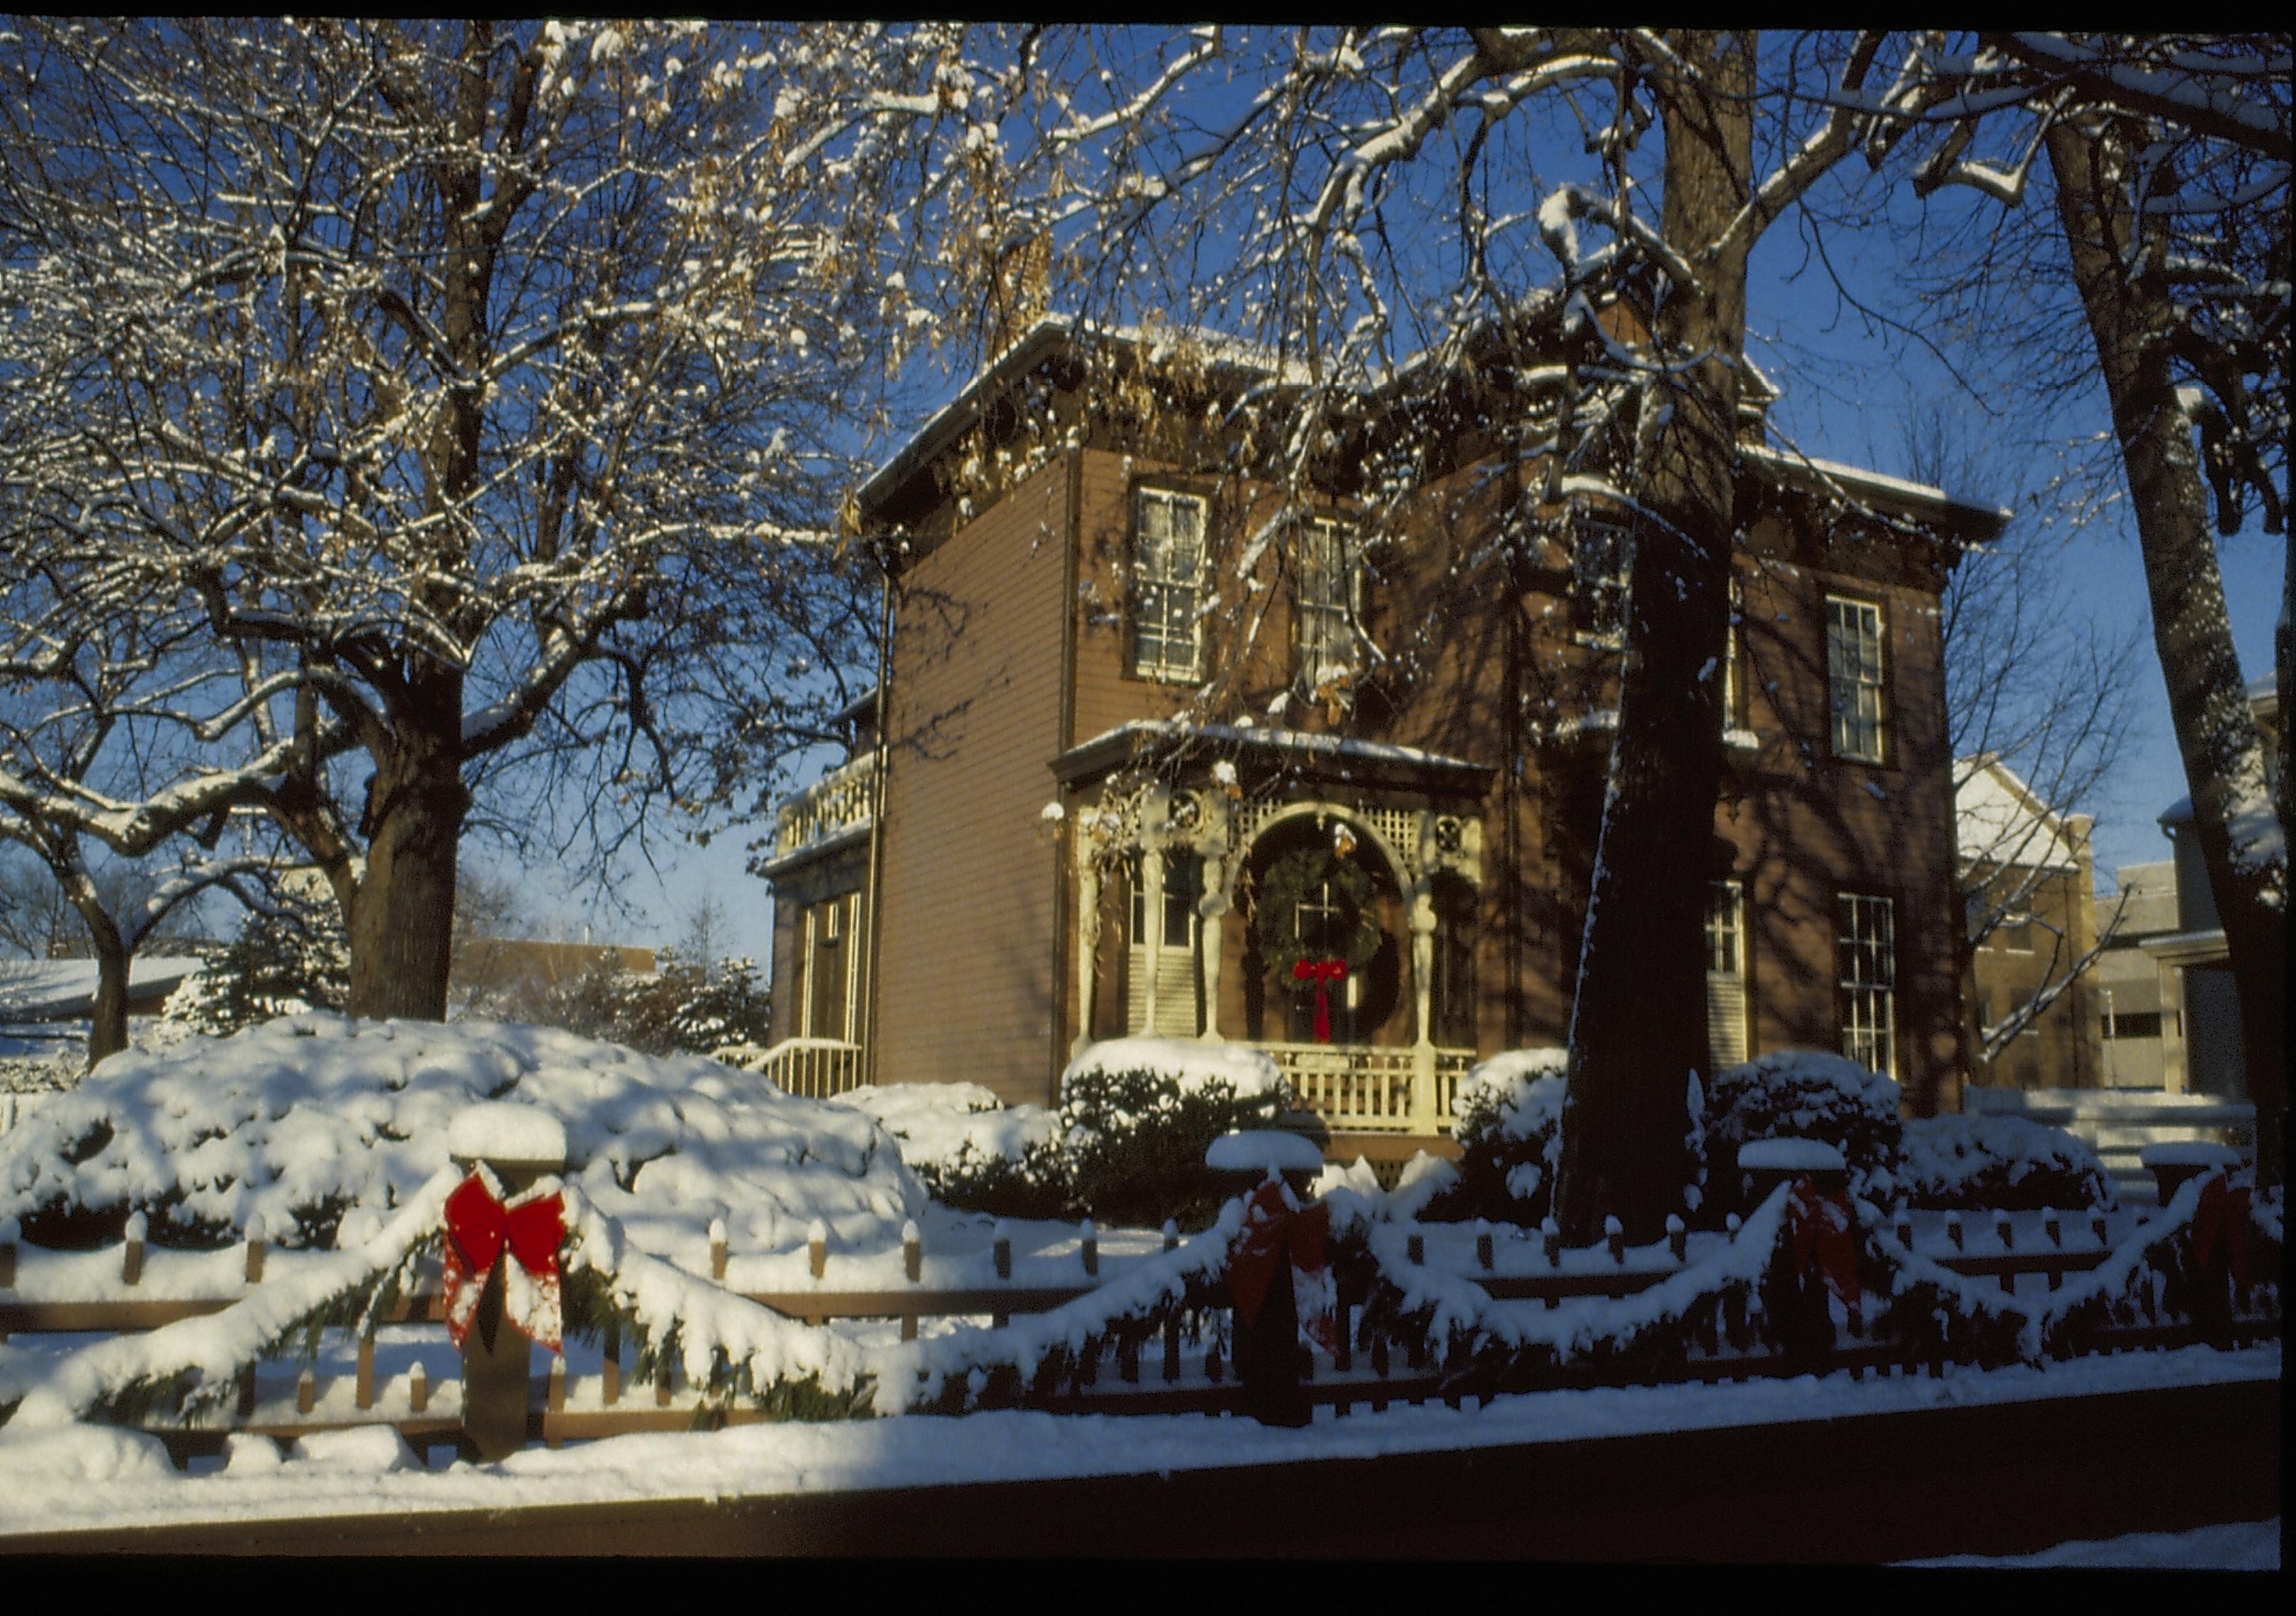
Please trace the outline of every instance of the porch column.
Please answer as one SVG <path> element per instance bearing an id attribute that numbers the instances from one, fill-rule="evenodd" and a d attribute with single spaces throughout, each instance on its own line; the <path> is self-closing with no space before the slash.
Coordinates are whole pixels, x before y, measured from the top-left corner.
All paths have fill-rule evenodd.
<path id="1" fill-rule="evenodd" d="M 1232 906 L 1226 879 L 1227 860 L 1215 854 L 1205 854 L 1203 858 L 1205 880 L 1198 905 L 1200 920 L 1197 942 L 1204 997 L 1201 1040 L 1216 1044 L 1225 1041 L 1218 1027 L 1223 947 L 1222 920 Z"/>
<path id="2" fill-rule="evenodd" d="M 1408 920 L 1411 936 L 1415 1025 L 1411 1120 L 1413 1132 L 1435 1133 L 1439 1120 L 1435 1090 L 1435 1062 L 1431 1034 L 1431 975 L 1436 915 L 1430 881 L 1423 874 L 1413 884 Z"/>
<path id="3" fill-rule="evenodd" d="M 1075 963 L 1079 1025 L 1071 1045 L 1072 1060 L 1092 1041 L 1096 986 L 1096 950 L 1100 930 L 1100 907 L 1101 885 L 1098 869 L 1086 846 L 1084 837 L 1077 838 L 1078 903 L 1078 956 Z"/>
<path id="4" fill-rule="evenodd" d="M 1153 1037 L 1157 1026 L 1159 968 L 1163 943 L 1163 890 L 1164 858 L 1160 847 L 1144 848 L 1140 856 L 1146 927 L 1145 976 L 1143 1017 L 1144 1025 L 1136 1031 Z"/>

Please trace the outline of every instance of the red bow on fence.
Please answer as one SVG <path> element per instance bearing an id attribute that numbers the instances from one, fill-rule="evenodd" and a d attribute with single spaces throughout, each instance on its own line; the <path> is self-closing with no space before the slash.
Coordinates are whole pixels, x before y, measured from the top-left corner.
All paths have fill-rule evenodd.
<path id="1" fill-rule="evenodd" d="M 2249 1238 L 2251 1189 L 2246 1186 L 2231 1188 L 2220 1172 L 2203 1185 L 2192 1225 L 2192 1245 L 2196 1266 L 2205 1270 L 2211 1267 L 2219 1237 L 2224 1243 L 2224 1259 L 2234 1284 L 2244 1292 L 2253 1282 L 2253 1267 Z"/>
<path id="2" fill-rule="evenodd" d="M 1856 1247 L 1850 1233 L 1853 1220 L 1845 1190 L 1821 1195 L 1813 1177 L 1805 1174 L 1795 1181 L 1790 1192 L 1787 1208 L 1791 1249 L 1796 1270 L 1803 1278 L 1820 1277 L 1833 1294 L 1843 1302 L 1854 1331 L 1862 1329 L 1859 1286 L 1856 1268 Z"/>
<path id="3" fill-rule="evenodd" d="M 504 1317 L 528 1336 L 555 1352 L 561 1349 L 562 1322 L 558 1250 L 563 1236 L 563 1201 L 557 1192 L 506 1207 L 486 1179 L 474 1172 L 448 1195 L 445 1207 L 447 1228 L 442 1279 L 447 1296 L 447 1324 L 455 1346 L 460 1350 L 472 1325 L 488 1277 L 506 1247 L 512 1261 L 504 1268 Z"/>
<path id="4" fill-rule="evenodd" d="M 1331 1042 L 1328 990 L 1331 986 L 1345 980 L 1349 970 L 1344 961 L 1336 959 L 1312 961 L 1303 959 L 1294 963 L 1292 972 L 1295 982 L 1314 984 L 1316 992 L 1314 1030 L 1315 1042 L 1327 1044 Z"/>
<path id="5" fill-rule="evenodd" d="M 1301 1327 L 1309 1337 L 1330 1352 L 1337 1353 L 1336 1291 L 1326 1272 L 1329 1209 L 1321 1203 L 1294 1211 L 1279 1181 L 1264 1182 L 1247 1204 L 1244 1223 L 1230 1251 L 1228 1285 L 1239 1321 L 1248 1329 L 1255 1325 L 1281 1259 L 1288 1261 L 1292 1270 L 1294 1295 Z"/>

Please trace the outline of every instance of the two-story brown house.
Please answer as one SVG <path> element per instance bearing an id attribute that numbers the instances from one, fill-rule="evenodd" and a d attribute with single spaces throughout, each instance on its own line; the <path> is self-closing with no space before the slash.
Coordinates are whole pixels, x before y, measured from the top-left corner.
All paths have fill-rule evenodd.
<path id="1" fill-rule="evenodd" d="M 976 1081 L 1013 1102 L 1049 1103 L 1064 1064 L 1089 1041 L 1131 1033 L 1250 1043 L 1269 1053 L 1331 1135 L 1333 1158 L 1402 1159 L 1448 1130 L 1455 1083 L 1480 1056 L 1565 1039 L 1614 714 L 1625 525 L 1594 501 L 1533 539 L 1509 535 L 1526 491 L 1467 451 L 1439 457 L 1399 517 L 1369 519 L 1359 490 L 1292 501 L 1235 475 L 1216 403 L 1284 380 L 1248 356 L 1215 356 L 1193 393 L 1158 393 L 1142 343 L 1127 399 L 1111 405 L 1064 322 L 1046 320 L 1008 349 L 859 491 L 862 531 L 887 537 L 889 656 L 853 759 L 783 809 L 774 856 L 775 1026 L 795 1035 L 768 1070 L 801 1091 L 871 1081 Z M 1992 537 L 2001 516 L 1927 488 L 1767 447 L 1759 390 L 1746 414 L 1725 786 L 1710 845 L 1682 849 L 1680 874 L 1711 894 L 1710 1017 L 1718 1064 L 1784 1046 L 1843 1049 L 1901 1080 L 1915 1110 L 1953 1104 L 1960 1069 L 1953 789 L 1943 703 L 1939 597 L 1959 545 Z"/>

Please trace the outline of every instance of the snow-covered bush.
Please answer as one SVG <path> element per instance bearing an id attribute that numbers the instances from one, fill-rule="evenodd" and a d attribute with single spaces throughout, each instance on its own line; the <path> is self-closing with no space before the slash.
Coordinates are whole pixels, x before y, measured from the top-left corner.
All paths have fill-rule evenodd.
<path id="1" fill-rule="evenodd" d="M 1534 1226 L 1548 1215 L 1561 1148 L 1561 1124 L 1567 1051 L 1548 1047 L 1510 1052 L 1478 1064 L 1457 1087 L 1453 1135 L 1462 1147 L 1456 1182 L 1429 1199 L 1421 1215 L 1431 1220 L 1489 1219 Z"/>
<path id="2" fill-rule="evenodd" d="M 1902 1180 L 1902 1130 L 1898 1086 L 1837 1054 L 1789 1050 L 1769 1053 L 1716 1075 L 1707 1097 L 1704 1132 L 1703 1191 L 1699 1210 L 1703 1217 L 1717 1219 L 1730 1212 L 1748 1213 L 1735 1162 L 1738 1149 L 1749 1142 L 1772 1138 L 1810 1138 L 1839 1148 L 1848 1167 L 1850 1194 L 1884 1205 L 1895 1203 Z"/>
<path id="3" fill-rule="evenodd" d="M 706 1054 L 732 1045 L 764 1046 L 770 1038 L 770 997 L 754 962 L 747 957 L 725 958 L 708 969 L 664 948 L 652 972 L 627 972 L 605 957 L 591 969 L 562 980 L 521 975 L 471 995 L 458 1016 L 555 1027 L 652 1054 Z"/>
<path id="4" fill-rule="evenodd" d="M 2112 1209 L 2118 1197 L 2100 1160 L 2087 1143 L 2069 1132 L 2019 1116 L 1962 1115 L 1913 1120 L 1903 1124 L 1904 1169 L 1899 1184 L 1912 1207 L 1938 1210 Z"/>
<path id="5" fill-rule="evenodd" d="M 1203 1157 L 1211 1140 L 1229 1131 L 1270 1127 L 1289 1104 L 1289 1095 L 1273 1060 L 1256 1050 L 1190 1041 L 1143 1038 L 1104 1041 L 1085 1050 L 1062 1074 L 1058 1122 L 1068 1177 L 1077 1205 L 1104 1224 L 1153 1226 L 1170 1218 L 1185 1228 L 1201 1228 L 1217 1213 L 1219 1199 Z"/>
<path id="6" fill-rule="evenodd" d="M 937 1202 L 954 1209 L 1018 1218 L 1059 1218 L 1070 1215 L 1072 1202 L 1058 1124 L 1053 1113 L 1037 1105 L 1006 1106 L 993 1092 L 976 1085 L 959 1083 L 859 1087 L 832 1100 L 870 1114 L 898 1141 L 903 1160 Z"/>
<path id="7" fill-rule="evenodd" d="M 750 1251 L 794 1248 L 817 1218 L 843 1246 L 890 1245 L 927 1198 L 889 1135 L 858 1110 L 787 1096 L 763 1081 L 700 1057 L 652 1057 L 552 1029 L 481 1022 L 363 1021 L 312 1013 L 160 1054 L 126 1051 L 0 1137 L 0 1218 L 20 1217 L 29 1240 L 56 1246 L 113 1239 L 131 1210 L 145 1211 L 157 1241 L 226 1244 L 258 1213 L 278 1244 L 324 1242 L 353 1205 L 383 1215 L 448 1164 L 451 1119 L 474 1102 L 507 1099 L 538 1106 L 565 1125 L 570 1173 L 599 1208 L 643 1229 L 675 1225 L 681 1235 L 723 1216 L 737 1245 Z"/>

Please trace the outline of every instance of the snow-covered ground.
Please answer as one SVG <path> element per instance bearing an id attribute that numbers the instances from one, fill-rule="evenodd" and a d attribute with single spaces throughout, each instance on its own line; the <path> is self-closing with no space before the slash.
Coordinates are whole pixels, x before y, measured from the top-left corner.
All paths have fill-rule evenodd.
<path id="1" fill-rule="evenodd" d="M 2281 1519 L 2276 1515 L 2267 1521 L 2223 1524 L 2173 1533 L 2136 1533 L 2103 1540 L 2074 1540 L 2028 1555 L 1997 1557 L 1956 1555 L 1905 1563 L 1922 1567 L 2051 1568 L 2270 1571 L 2281 1570 Z"/>
<path id="2" fill-rule="evenodd" d="M 555 1451 L 530 1449 L 497 1464 L 443 1464 L 432 1470 L 383 1426 L 309 1440 L 284 1457 L 267 1438 L 236 1437 L 227 1463 L 208 1473 L 176 1473 L 155 1439 L 82 1424 L 24 1432 L 0 1427 L 0 1547 L 7 1535 L 82 1528 L 234 1522 L 406 1511 L 849 1491 L 866 1489 L 1129 1474 L 1572 1440 L 1643 1432 L 1841 1418 L 1914 1409 L 2279 1378 L 2282 1354 L 2276 1344 L 2230 1352 L 2198 1348 L 1983 1372 L 1948 1367 L 1944 1376 L 1855 1381 L 1845 1374 L 1774 1382 L 1546 1392 L 1498 1399 L 1485 1407 L 1405 1407 L 1337 1418 L 1326 1408 L 1304 1430 L 1271 1429 L 1244 1419 L 1197 1415 L 1120 1417 L 1004 1411 L 953 1418 L 913 1415 L 852 1423 L 749 1424 L 715 1432 L 624 1436 Z M 2217 1538 L 2197 1539 L 2193 1554 L 2219 1552 Z"/>

